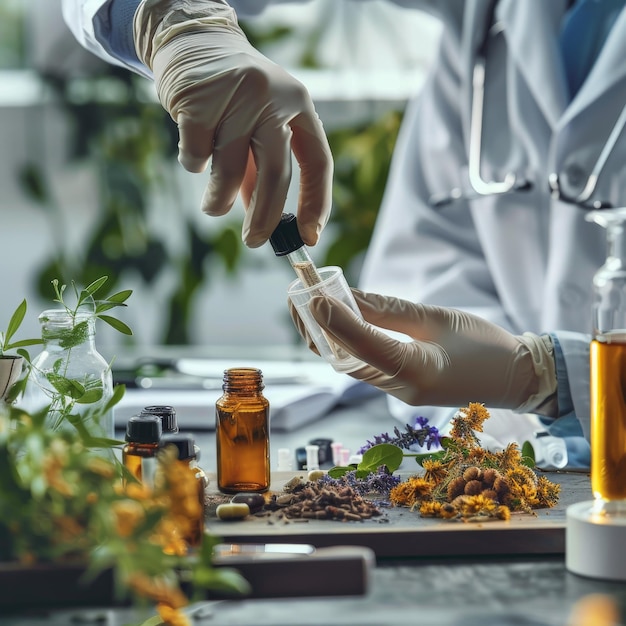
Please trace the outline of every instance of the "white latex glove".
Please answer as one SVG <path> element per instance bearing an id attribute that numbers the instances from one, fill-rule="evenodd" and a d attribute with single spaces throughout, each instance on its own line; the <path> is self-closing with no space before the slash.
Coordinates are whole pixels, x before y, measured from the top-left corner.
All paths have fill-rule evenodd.
<path id="1" fill-rule="evenodd" d="M 143 0 L 135 14 L 134 23 L 135 48 L 141 61 L 153 71 L 158 98 L 179 127 L 179 161 L 189 172 L 203 172 L 212 156 L 211 174 L 202 201 L 202 211 L 214 217 L 230 211 L 240 189 L 247 209 L 242 232 L 243 241 L 250 247 L 258 247 L 268 239 L 280 220 L 291 178 L 291 153 L 297 160 L 301 171 L 298 205 L 298 225 L 303 242 L 314 245 L 329 216 L 331 204 L 332 157 L 326 137 L 308 92 L 302 84 L 251 46 L 239 26 L 234 11 L 223 2 L 206 0 Z"/>
<path id="2" fill-rule="evenodd" d="M 519 412 L 531 412 L 549 415 L 556 413 L 556 377 L 552 342 L 549 337 L 530 334 L 515 336 L 501 328 L 478 317 L 453 309 L 416 304 L 400 299 L 362 292 L 352 289 L 353 293 L 364 319 L 360 319 L 344 304 L 333 298 L 318 297 L 311 300 L 310 309 L 315 319 L 335 343 L 368 365 L 351 373 L 352 377 L 370 384 L 411 405 L 464 406 L 471 402 L 480 402 L 492 407 L 512 408 Z M 292 316 L 300 333 L 308 342 L 311 349 L 315 350 L 294 308 L 290 306 Z M 376 327 L 403 333 L 413 340 L 404 343 L 389 336 Z"/>

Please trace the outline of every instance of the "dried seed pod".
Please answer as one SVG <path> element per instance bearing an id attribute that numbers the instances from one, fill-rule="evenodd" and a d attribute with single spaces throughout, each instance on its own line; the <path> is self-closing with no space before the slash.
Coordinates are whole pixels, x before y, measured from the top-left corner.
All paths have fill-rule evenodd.
<path id="1" fill-rule="evenodd" d="M 447 497 L 449 501 L 453 500 L 458 496 L 464 493 L 465 486 L 466 482 L 462 477 L 457 477 L 450 482 L 448 486 L 447 493 Z"/>
<path id="2" fill-rule="evenodd" d="M 498 499 L 502 502 L 504 497 L 509 493 L 510 489 L 508 484 L 504 478 L 498 477 L 494 482 L 493 488 L 498 493 Z"/>
<path id="3" fill-rule="evenodd" d="M 498 496 L 497 492 L 493 489 L 484 489 L 481 493 L 481 495 L 495 501 L 498 501 Z"/>
<path id="4" fill-rule="evenodd" d="M 496 469 L 492 468 L 488 468 L 483 471 L 482 480 L 485 487 L 489 486 L 493 486 L 495 481 L 500 475 Z"/>
<path id="5" fill-rule="evenodd" d="M 468 482 L 474 480 L 482 480 L 482 472 L 479 467 L 471 466 L 466 469 L 463 474 L 463 477 L 467 483 Z"/>
<path id="6" fill-rule="evenodd" d="M 482 489 L 482 482 L 479 480 L 471 480 L 466 483 L 464 490 L 465 495 L 477 495 L 481 493 Z"/>

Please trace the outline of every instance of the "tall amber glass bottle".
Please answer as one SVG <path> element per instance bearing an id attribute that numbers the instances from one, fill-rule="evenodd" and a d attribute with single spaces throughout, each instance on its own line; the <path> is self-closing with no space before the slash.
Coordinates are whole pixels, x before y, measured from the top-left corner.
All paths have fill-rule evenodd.
<path id="1" fill-rule="evenodd" d="M 593 296 L 594 329 L 590 350 L 591 382 L 591 485 L 595 500 L 595 510 L 604 514 L 626 516 L 626 300 L 623 296 L 626 292 L 626 208 L 616 208 L 611 210 L 592 211 L 586 215 L 587 221 L 593 221 L 606 228 L 608 249 L 605 264 L 595 273 L 593 281 Z"/>
<path id="2" fill-rule="evenodd" d="M 216 441 L 218 489 L 224 493 L 253 492 L 263 492 L 268 490 L 270 485 L 269 421 L 269 401 L 263 395 L 263 381 L 262 372 L 255 368 L 233 368 L 225 371 L 223 381 L 223 394 L 216 403 Z"/>

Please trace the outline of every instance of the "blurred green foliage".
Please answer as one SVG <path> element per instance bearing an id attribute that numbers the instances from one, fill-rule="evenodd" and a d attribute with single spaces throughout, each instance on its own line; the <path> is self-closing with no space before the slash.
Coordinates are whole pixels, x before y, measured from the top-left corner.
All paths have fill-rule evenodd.
<path id="1" fill-rule="evenodd" d="M 88 284 L 105 273 L 114 287 L 123 275 L 131 272 L 148 285 L 154 285 L 165 270 L 176 273 L 175 288 L 166 297 L 161 343 L 181 346 L 190 343 L 189 324 L 196 291 L 210 279 L 209 269 L 213 263 L 221 263 L 231 274 L 237 270 L 242 246 L 237 225 L 227 225 L 214 236 L 200 232 L 184 209 L 185 192 L 177 187 L 176 177 L 172 173 L 171 161 L 177 152 L 177 129 L 169 116 L 158 103 L 146 102 L 144 79 L 120 68 L 105 66 L 101 75 L 82 80 L 80 100 L 76 98 L 76 82 L 45 76 L 73 125 L 72 159 L 88 159 L 97 171 L 99 213 L 91 231 L 78 248 L 68 244 L 67 229 L 71 228 L 57 204 L 42 168 L 33 161 L 24 165 L 20 173 L 23 190 L 48 214 L 55 243 L 55 253 L 38 271 L 38 293 L 47 294 L 52 278 Z M 171 255 L 165 234 L 157 234 L 150 224 L 152 204 L 157 197 L 167 199 L 171 211 L 176 213 L 186 241 L 180 254 Z M 110 101 L 104 101 L 97 94 L 116 93 Z"/>
<path id="2" fill-rule="evenodd" d="M 13 70 L 25 67 L 26 57 L 26 49 L 24 19 L 24 9 L 23 0 L 3 0 L 0 4 L 0 69 Z"/>
<path id="3" fill-rule="evenodd" d="M 392 154 L 403 113 L 391 110 L 372 122 L 356 128 L 351 127 L 331 132 L 328 136 L 335 164 L 333 195 L 333 210 L 330 222 L 334 227 L 329 229 L 330 241 L 323 264 L 342 266 L 350 284 L 356 284 L 362 256 L 368 247 L 386 185 Z"/>

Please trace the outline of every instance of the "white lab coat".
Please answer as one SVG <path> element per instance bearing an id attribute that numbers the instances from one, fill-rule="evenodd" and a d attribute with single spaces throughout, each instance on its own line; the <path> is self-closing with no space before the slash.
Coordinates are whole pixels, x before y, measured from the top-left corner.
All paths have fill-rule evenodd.
<path id="1" fill-rule="evenodd" d="M 565 191 L 575 197 L 585 186 L 588 176 L 626 101 L 626 8 L 621 13 L 591 73 L 574 99 L 569 103 L 557 36 L 569 0 L 499 0 L 495 14 L 505 30 L 488 48 L 481 173 L 485 180 L 502 180 L 510 170 L 534 183 L 531 191 L 453 203 L 436 210 L 428 202 L 432 195 L 446 195 L 453 187 L 467 188 L 467 161 L 474 58 L 484 34 L 489 3 L 484 0 L 392 0 L 399 5 L 423 9 L 440 17 L 444 24 L 439 58 L 419 96 L 408 105 L 394 155 L 387 189 L 359 283 L 362 289 L 472 311 L 515 332 L 591 331 L 591 279 L 605 258 L 605 236 L 601 227 L 585 221 L 583 211 L 550 197 L 547 176 L 557 173 Z M 558 333 L 566 364 L 575 411 L 588 435 L 589 406 L 588 337 L 566 332 Z M 78 40 L 101 57 L 108 57 L 93 28 L 105 11 L 97 12 L 109 0 L 64 0 L 64 15 Z M 626 205 L 626 132 L 622 136 L 598 181 L 596 197 L 620 205 Z M 230 4 L 243 15 L 250 11 L 257 13 L 273 0 L 231 0 Z"/>
<path id="2" fill-rule="evenodd" d="M 453 203 L 437 211 L 428 204 L 431 195 L 447 194 L 454 187 L 468 188 L 467 168 L 474 51 L 482 38 L 486 2 L 447 3 L 464 11 L 462 20 L 449 14 L 441 41 L 441 52 L 425 87 L 407 109 L 395 152 L 388 185 L 359 283 L 362 289 L 471 311 L 516 332 L 576 331 L 589 334 L 592 329 L 591 278 L 606 256 L 605 233 L 601 227 L 585 221 L 583 211 L 550 197 L 548 175 L 557 172 L 565 190 L 574 197 L 584 188 L 588 176 L 626 102 L 626 9 L 623 9 L 591 73 L 577 95 L 569 102 L 557 38 L 567 0 L 500 0 L 495 17 L 503 23 L 503 35 L 488 49 L 481 171 L 484 179 L 501 181 L 510 170 L 534 182 L 532 191 Z M 589 430 L 588 337 L 557 332 L 563 349 L 575 412 L 588 438 Z M 622 135 L 599 180 L 596 197 L 619 206 L 626 204 L 626 132 Z M 435 424 L 445 417 L 443 411 L 423 411 Z M 411 411 L 391 399 L 392 410 L 400 417 Z"/>

